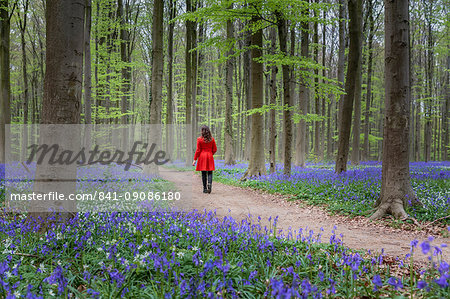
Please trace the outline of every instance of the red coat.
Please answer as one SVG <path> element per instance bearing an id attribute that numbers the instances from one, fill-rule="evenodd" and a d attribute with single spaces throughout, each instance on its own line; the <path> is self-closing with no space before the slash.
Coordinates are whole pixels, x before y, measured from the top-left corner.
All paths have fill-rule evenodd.
<path id="1" fill-rule="evenodd" d="M 197 148 L 195 153 L 194 160 L 198 160 L 196 168 L 196 171 L 211 171 L 215 170 L 214 160 L 213 155 L 217 152 L 217 147 L 214 138 L 209 142 L 204 141 L 203 137 L 198 137 L 197 142 Z"/>

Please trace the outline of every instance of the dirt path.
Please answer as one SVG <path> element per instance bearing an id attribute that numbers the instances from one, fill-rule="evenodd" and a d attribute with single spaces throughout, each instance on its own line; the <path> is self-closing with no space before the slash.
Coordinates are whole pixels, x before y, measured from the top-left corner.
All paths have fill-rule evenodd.
<path id="1" fill-rule="evenodd" d="M 415 239 L 425 240 L 427 235 L 417 232 L 410 232 L 377 225 L 366 220 L 351 220 L 342 216 L 332 216 L 319 207 L 304 206 L 291 202 L 287 202 L 283 196 L 270 194 L 255 190 L 226 185 L 214 181 L 211 194 L 203 194 L 202 189 L 201 177 L 190 171 L 183 172 L 166 169 L 161 169 L 162 177 L 173 182 L 181 192 L 189 198 L 184 209 L 191 209 L 216 211 L 218 217 L 231 216 L 237 220 L 243 219 L 250 215 L 255 222 L 260 215 L 263 225 L 269 225 L 268 218 L 278 216 L 277 230 L 281 229 L 286 230 L 290 228 L 297 231 L 301 228 L 314 231 L 314 234 L 320 233 L 323 227 L 321 242 L 328 242 L 335 225 L 337 234 L 342 234 L 345 246 L 355 249 L 365 249 L 374 252 L 380 252 L 382 247 L 387 255 L 403 257 L 410 251 L 410 242 Z M 438 245 L 444 243 L 450 245 L 450 238 L 437 238 L 432 243 Z M 443 250 L 443 259 L 450 262 L 450 251 L 448 247 Z M 424 261 L 425 257 L 421 253 L 415 254 L 415 259 Z"/>

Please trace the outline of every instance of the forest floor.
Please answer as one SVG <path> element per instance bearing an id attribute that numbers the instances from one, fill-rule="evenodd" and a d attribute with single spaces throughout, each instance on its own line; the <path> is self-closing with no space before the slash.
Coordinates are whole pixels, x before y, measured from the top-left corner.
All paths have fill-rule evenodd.
<path id="1" fill-rule="evenodd" d="M 369 250 L 373 253 L 379 253 L 383 248 L 385 256 L 404 258 L 406 254 L 410 253 L 410 242 L 415 239 L 422 241 L 426 239 L 431 235 L 423 231 L 417 230 L 410 231 L 391 227 L 379 222 L 369 222 L 365 217 L 350 218 L 346 216 L 332 215 L 320 207 L 308 205 L 299 201 L 292 202 L 287 200 L 288 196 L 273 194 L 257 190 L 227 185 L 213 181 L 211 194 L 203 194 L 201 178 L 197 173 L 190 171 L 180 171 L 164 168 L 159 171 L 163 178 L 174 183 L 183 196 L 187 197 L 183 205 L 183 210 L 215 211 L 219 219 L 229 215 L 237 221 L 250 217 L 255 224 L 261 216 L 261 225 L 270 227 L 269 218 L 273 219 L 278 215 L 277 232 L 281 229 L 285 232 L 290 228 L 298 232 L 301 227 L 304 235 L 309 235 L 309 230 L 313 230 L 315 235 L 322 233 L 321 242 L 328 242 L 333 233 L 334 226 L 337 237 L 341 234 L 344 245 L 350 248 L 360 250 Z M 450 238 L 435 236 L 432 244 L 439 245 L 444 243 L 450 245 Z M 446 261 L 450 261 L 450 247 L 443 248 L 442 258 Z M 420 253 L 413 256 L 416 261 L 425 262 L 427 257 Z"/>

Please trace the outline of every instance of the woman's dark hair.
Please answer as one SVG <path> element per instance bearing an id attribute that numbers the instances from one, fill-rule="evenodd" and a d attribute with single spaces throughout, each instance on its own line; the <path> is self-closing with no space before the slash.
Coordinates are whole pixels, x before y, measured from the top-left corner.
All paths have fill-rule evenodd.
<path id="1" fill-rule="evenodd" d="M 204 125 L 201 128 L 201 132 L 202 136 L 205 141 L 205 142 L 209 142 L 213 139 L 212 138 L 211 132 L 208 126 Z"/>

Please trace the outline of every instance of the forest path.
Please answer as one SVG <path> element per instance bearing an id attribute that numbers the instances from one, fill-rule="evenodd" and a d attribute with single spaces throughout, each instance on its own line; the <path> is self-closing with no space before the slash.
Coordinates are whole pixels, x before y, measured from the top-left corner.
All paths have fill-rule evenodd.
<path id="1" fill-rule="evenodd" d="M 277 231 L 281 228 L 284 232 L 290 228 L 297 231 L 302 228 L 303 232 L 313 230 L 316 236 L 323 229 L 321 241 L 328 243 L 335 225 L 337 235 L 342 234 L 344 245 L 350 248 L 370 250 L 374 252 L 380 252 L 383 247 L 385 255 L 403 257 L 410 252 L 410 242 L 415 239 L 422 241 L 429 237 L 425 233 L 406 231 L 378 225 L 365 220 L 356 220 L 343 216 L 330 215 L 323 209 L 319 207 L 303 205 L 299 202 L 286 202 L 287 196 L 272 194 L 257 190 L 227 185 L 213 181 L 211 194 L 204 194 L 201 180 L 201 176 L 192 171 L 178 171 L 164 168 L 160 168 L 160 173 L 163 178 L 174 183 L 182 194 L 192 197 L 185 202 L 184 210 L 216 211 L 218 217 L 232 216 L 236 221 L 248 218 L 248 214 L 252 215 L 252 221 L 257 222 L 260 215 L 262 225 L 270 225 L 268 219 L 278 216 Z M 437 245 L 446 244 L 450 245 L 450 238 L 438 237 L 431 243 Z M 443 260 L 450 261 L 450 248 L 443 248 Z M 426 257 L 417 249 L 417 254 L 413 254 L 416 261 L 425 261 Z"/>

